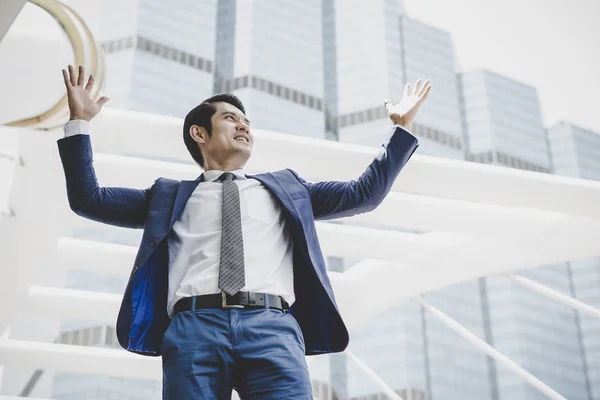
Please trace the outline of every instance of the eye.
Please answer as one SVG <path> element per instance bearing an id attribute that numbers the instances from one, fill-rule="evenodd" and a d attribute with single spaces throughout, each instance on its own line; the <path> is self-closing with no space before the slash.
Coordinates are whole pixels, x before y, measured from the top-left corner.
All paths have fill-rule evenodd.
<path id="1" fill-rule="evenodd" d="M 234 120 L 234 117 L 231 115 L 227 115 L 225 118 L 227 119 L 228 118 L 232 120 Z"/>

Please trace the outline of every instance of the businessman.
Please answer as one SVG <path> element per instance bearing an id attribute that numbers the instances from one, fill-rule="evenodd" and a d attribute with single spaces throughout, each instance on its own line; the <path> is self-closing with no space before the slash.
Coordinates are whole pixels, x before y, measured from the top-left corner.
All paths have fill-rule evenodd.
<path id="1" fill-rule="evenodd" d="M 183 139 L 192 157 L 204 172 L 194 181 L 184 181 L 159 178 L 146 190 L 99 186 L 94 172 L 92 150 L 89 137 L 89 121 L 97 115 L 108 99 L 103 97 L 96 102 L 89 96 L 95 80 L 91 75 L 86 83 L 84 69 L 70 66 L 63 72 L 71 118 L 65 126 L 65 137 L 57 142 L 63 164 L 70 207 L 78 215 L 97 221 L 122 227 L 145 229 L 123 298 L 117 322 L 117 336 L 122 347 L 138 354 L 163 357 L 163 399 L 229 399 L 234 387 L 242 399 L 311 399 L 311 387 L 305 356 L 344 351 L 349 341 L 347 330 L 339 314 L 316 233 L 315 220 L 345 217 L 370 211 L 376 208 L 386 196 L 400 171 L 417 148 L 418 142 L 409 132 L 416 114 L 431 90 L 431 83 L 418 80 L 412 89 L 407 85 L 400 103 L 383 102 L 395 127 L 389 140 L 359 178 L 348 182 L 330 181 L 309 183 L 289 169 L 254 175 L 246 175 L 243 168 L 251 155 L 254 142 L 250 121 L 240 100 L 232 94 L 220 94 L 207 99 L 188 113 L 184 120 Z"/>

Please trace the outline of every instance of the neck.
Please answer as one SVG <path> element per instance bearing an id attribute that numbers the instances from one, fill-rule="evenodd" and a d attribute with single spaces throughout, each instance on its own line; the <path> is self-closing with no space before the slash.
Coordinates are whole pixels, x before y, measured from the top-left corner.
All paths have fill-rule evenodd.
<path id="1" fill-rule="evenodd" d="M 205 171 L 216 170 L 227 172 L 229 172 L 240 169 L 243 169 L 245 164 L 238 161 L 230 160 L 221 161 L 211 160 L 206 160 L 204 168 Z"/>

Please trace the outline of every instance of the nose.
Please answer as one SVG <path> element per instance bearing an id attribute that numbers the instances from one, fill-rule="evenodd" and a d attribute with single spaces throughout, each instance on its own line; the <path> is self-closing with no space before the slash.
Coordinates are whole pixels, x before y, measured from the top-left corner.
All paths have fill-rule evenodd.
<path id="1" fill-rule="evenodd" d="M 249 132 L 249 127 L 246 123 L 242 122 L 239 122 L 236 128 L 239 131 L 243 131 L 247 133 Z"/>

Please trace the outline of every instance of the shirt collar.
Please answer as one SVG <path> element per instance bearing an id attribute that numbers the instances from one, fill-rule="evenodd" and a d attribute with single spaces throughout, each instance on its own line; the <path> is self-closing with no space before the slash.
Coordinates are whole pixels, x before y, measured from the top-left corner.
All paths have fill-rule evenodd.
<path id="1" fill-rule="evenodd" d="M 203 172 L 204 182 L 212 182 L 217 180 L 225 171 L 215 170 L 211 170 Z M 230 172 L 234 174 L 236 179 L 245 180 L 247 179 L 243 171 L 243 169 L 236 169 L 238 170 L 230 171 Z"/>

